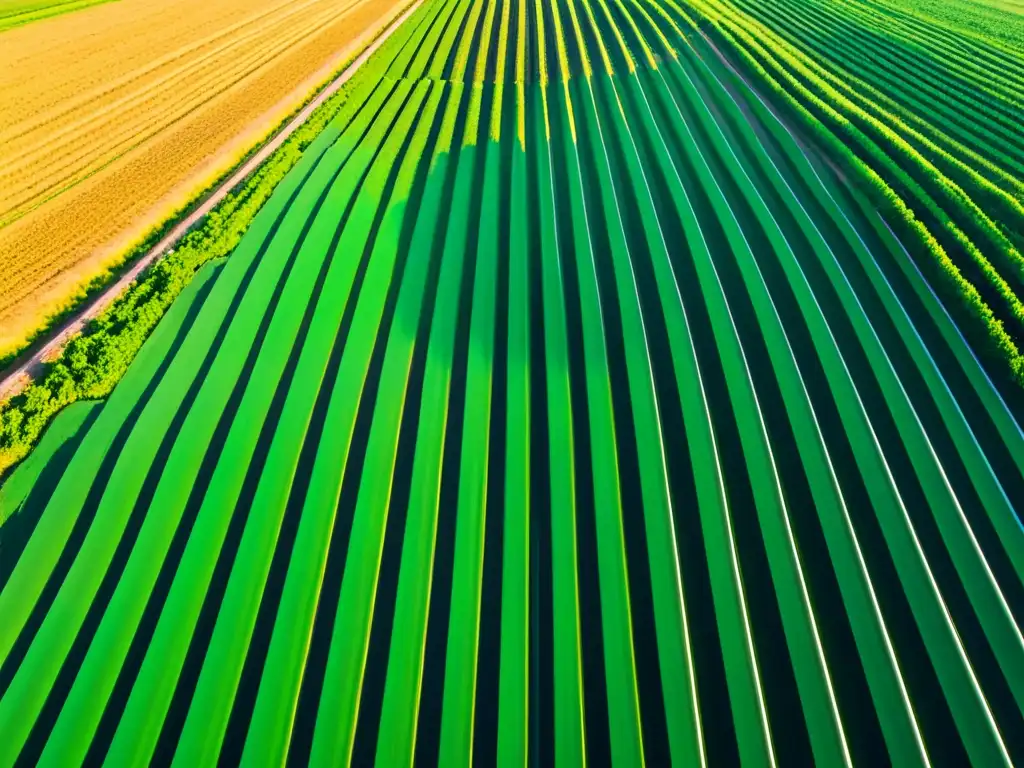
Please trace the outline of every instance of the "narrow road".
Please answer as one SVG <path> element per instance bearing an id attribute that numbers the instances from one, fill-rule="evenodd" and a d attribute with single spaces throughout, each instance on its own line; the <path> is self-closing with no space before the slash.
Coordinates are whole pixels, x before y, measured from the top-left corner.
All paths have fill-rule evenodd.
<path id="1" fill-rule="evenodd" d="M 424 0 L 416 0 L 388 25 L 381 34 L 312 101 L 297 114 L 264 146 L 211 193 L 201 205 L 181 221 L 117 280 L 60 325 L 51 330 L 45 343 L 39 348 L 29 350 L 0 374 L 0 403 L 18 393 L 42 372 L 45 363 L 56 358 L 70 339 L 83 330 L 87 323 L 105 310 L 152 264 L 167 253 L 171 247 L 219 204 L 230 192 L 244 181 L 306 121 L 316 109 L 337 92 L 408 17 L 418 9 Z M 358 40 L 350 46 L 354 50 L 364 43 Z"/>

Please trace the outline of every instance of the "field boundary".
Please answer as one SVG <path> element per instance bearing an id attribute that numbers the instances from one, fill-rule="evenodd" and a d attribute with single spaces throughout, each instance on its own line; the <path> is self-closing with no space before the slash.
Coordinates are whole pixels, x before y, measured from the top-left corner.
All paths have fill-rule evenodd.
<path id="1" fill-rule="evenodd" d="M 175 244 L 198 224 L 232 191 L 248 179 L 320 106 L 337 93 L 374 53 L 420 6 L 425 0 L 413 0 L 379 32 L 363 50 L 311 100 L 294 115 L 267 141 L 224 180 L 199 196 L 200 203 L 189 212 L 117 279 L 45 335 L 49 337 L 40 347 L 28 349 L 0 374 L 0 404 L 17 394 L 40 375 L 47 362 L 56 358 L 68 342 L 115 301 L 145 270 L 172 251 Z"/>

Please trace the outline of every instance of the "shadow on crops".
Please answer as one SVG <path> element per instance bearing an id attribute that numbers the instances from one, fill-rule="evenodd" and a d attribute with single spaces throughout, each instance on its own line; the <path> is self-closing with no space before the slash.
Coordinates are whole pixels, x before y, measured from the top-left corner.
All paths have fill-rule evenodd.
<path id="1" fill-rule="evenodd" d="M 66 543 L 27 621 L 0 671 L 0 691 L 6 690 L 36 635 L 75 560 L 90 529 L 102 496 L 123 448 L 142 412 L 159 385 L 188 334 L 214 282 L 209 279 L 196 296 L 171 345 L 154 374 L 121 426 L 106 453 L 73 526 Z M 51 491 L 56 488 L 57 478 Z"/>
<path id="2" fill-rule="evenodd" d="M 0 538 L 3 554 L 0 558 L 0 593 L 5 587 L 19 560 L 52 494 L 78 447 L 102 410 L 102 404 L 94 404 L 91 411 L 77 428 L 51 456 L 33 484 L 30 491 L 16 511 L 0 528 Z"/>
<path id="3" fill-rule="evenodd" d="M 132 689 L 140 671 L 182 557 L 212 472 L 204 460 L 154 585 L 113 689 L 104 709 L 86 761 L 102 761 L 108 751 Z M 153 464 L 153 470 L 146 476 L 135 510 L 148 508 L 164 465 L 183 423 L 209 372 L 245 293 L 288 211 L 317 167 L 317 163 L 312 163 L 275 220 L 238 286 L 224 319 L 161 444 Z"/>

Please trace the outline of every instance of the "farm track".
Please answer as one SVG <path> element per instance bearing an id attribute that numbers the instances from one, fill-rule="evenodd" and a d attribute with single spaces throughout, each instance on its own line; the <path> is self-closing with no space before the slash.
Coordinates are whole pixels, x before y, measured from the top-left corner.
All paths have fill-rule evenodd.
<path id="1" fill-rule="evenodd" d="M 263 207 L 237 249 L 173 307 L 108 400 L 63 432 L 77 449 L 54 459 L 48 485 L 26 495 L 17 516 L 32 521 L 0 576 L 0 764 L 282 762 L 584 762 L 711 764 L 1012 764 L 1024 761 L 1024 487 L 1024 435 L 1010 406 L 915 260 L 865 199 L 819 162 L 713 49 L 677 3 L 649 0 L 426 0 L 357 75 L 350 100 Z"/>

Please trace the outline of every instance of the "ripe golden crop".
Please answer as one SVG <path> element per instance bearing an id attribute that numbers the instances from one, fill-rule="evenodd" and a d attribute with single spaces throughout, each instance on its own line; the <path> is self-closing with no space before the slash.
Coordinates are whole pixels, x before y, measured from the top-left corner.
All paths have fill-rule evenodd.
<path id="1" fill-rule="evenodd" d="M 364 36 L 388 21 L 403 0 L 227 0 L 213 4 L 204 0 L 123 0 L 5 32 L 0 50 L 0 355 L 12 348 L 83 283 L 114 261 L 131 243 L 232 164 L 286 115 L 331 68 L 340 65 Z"/>

